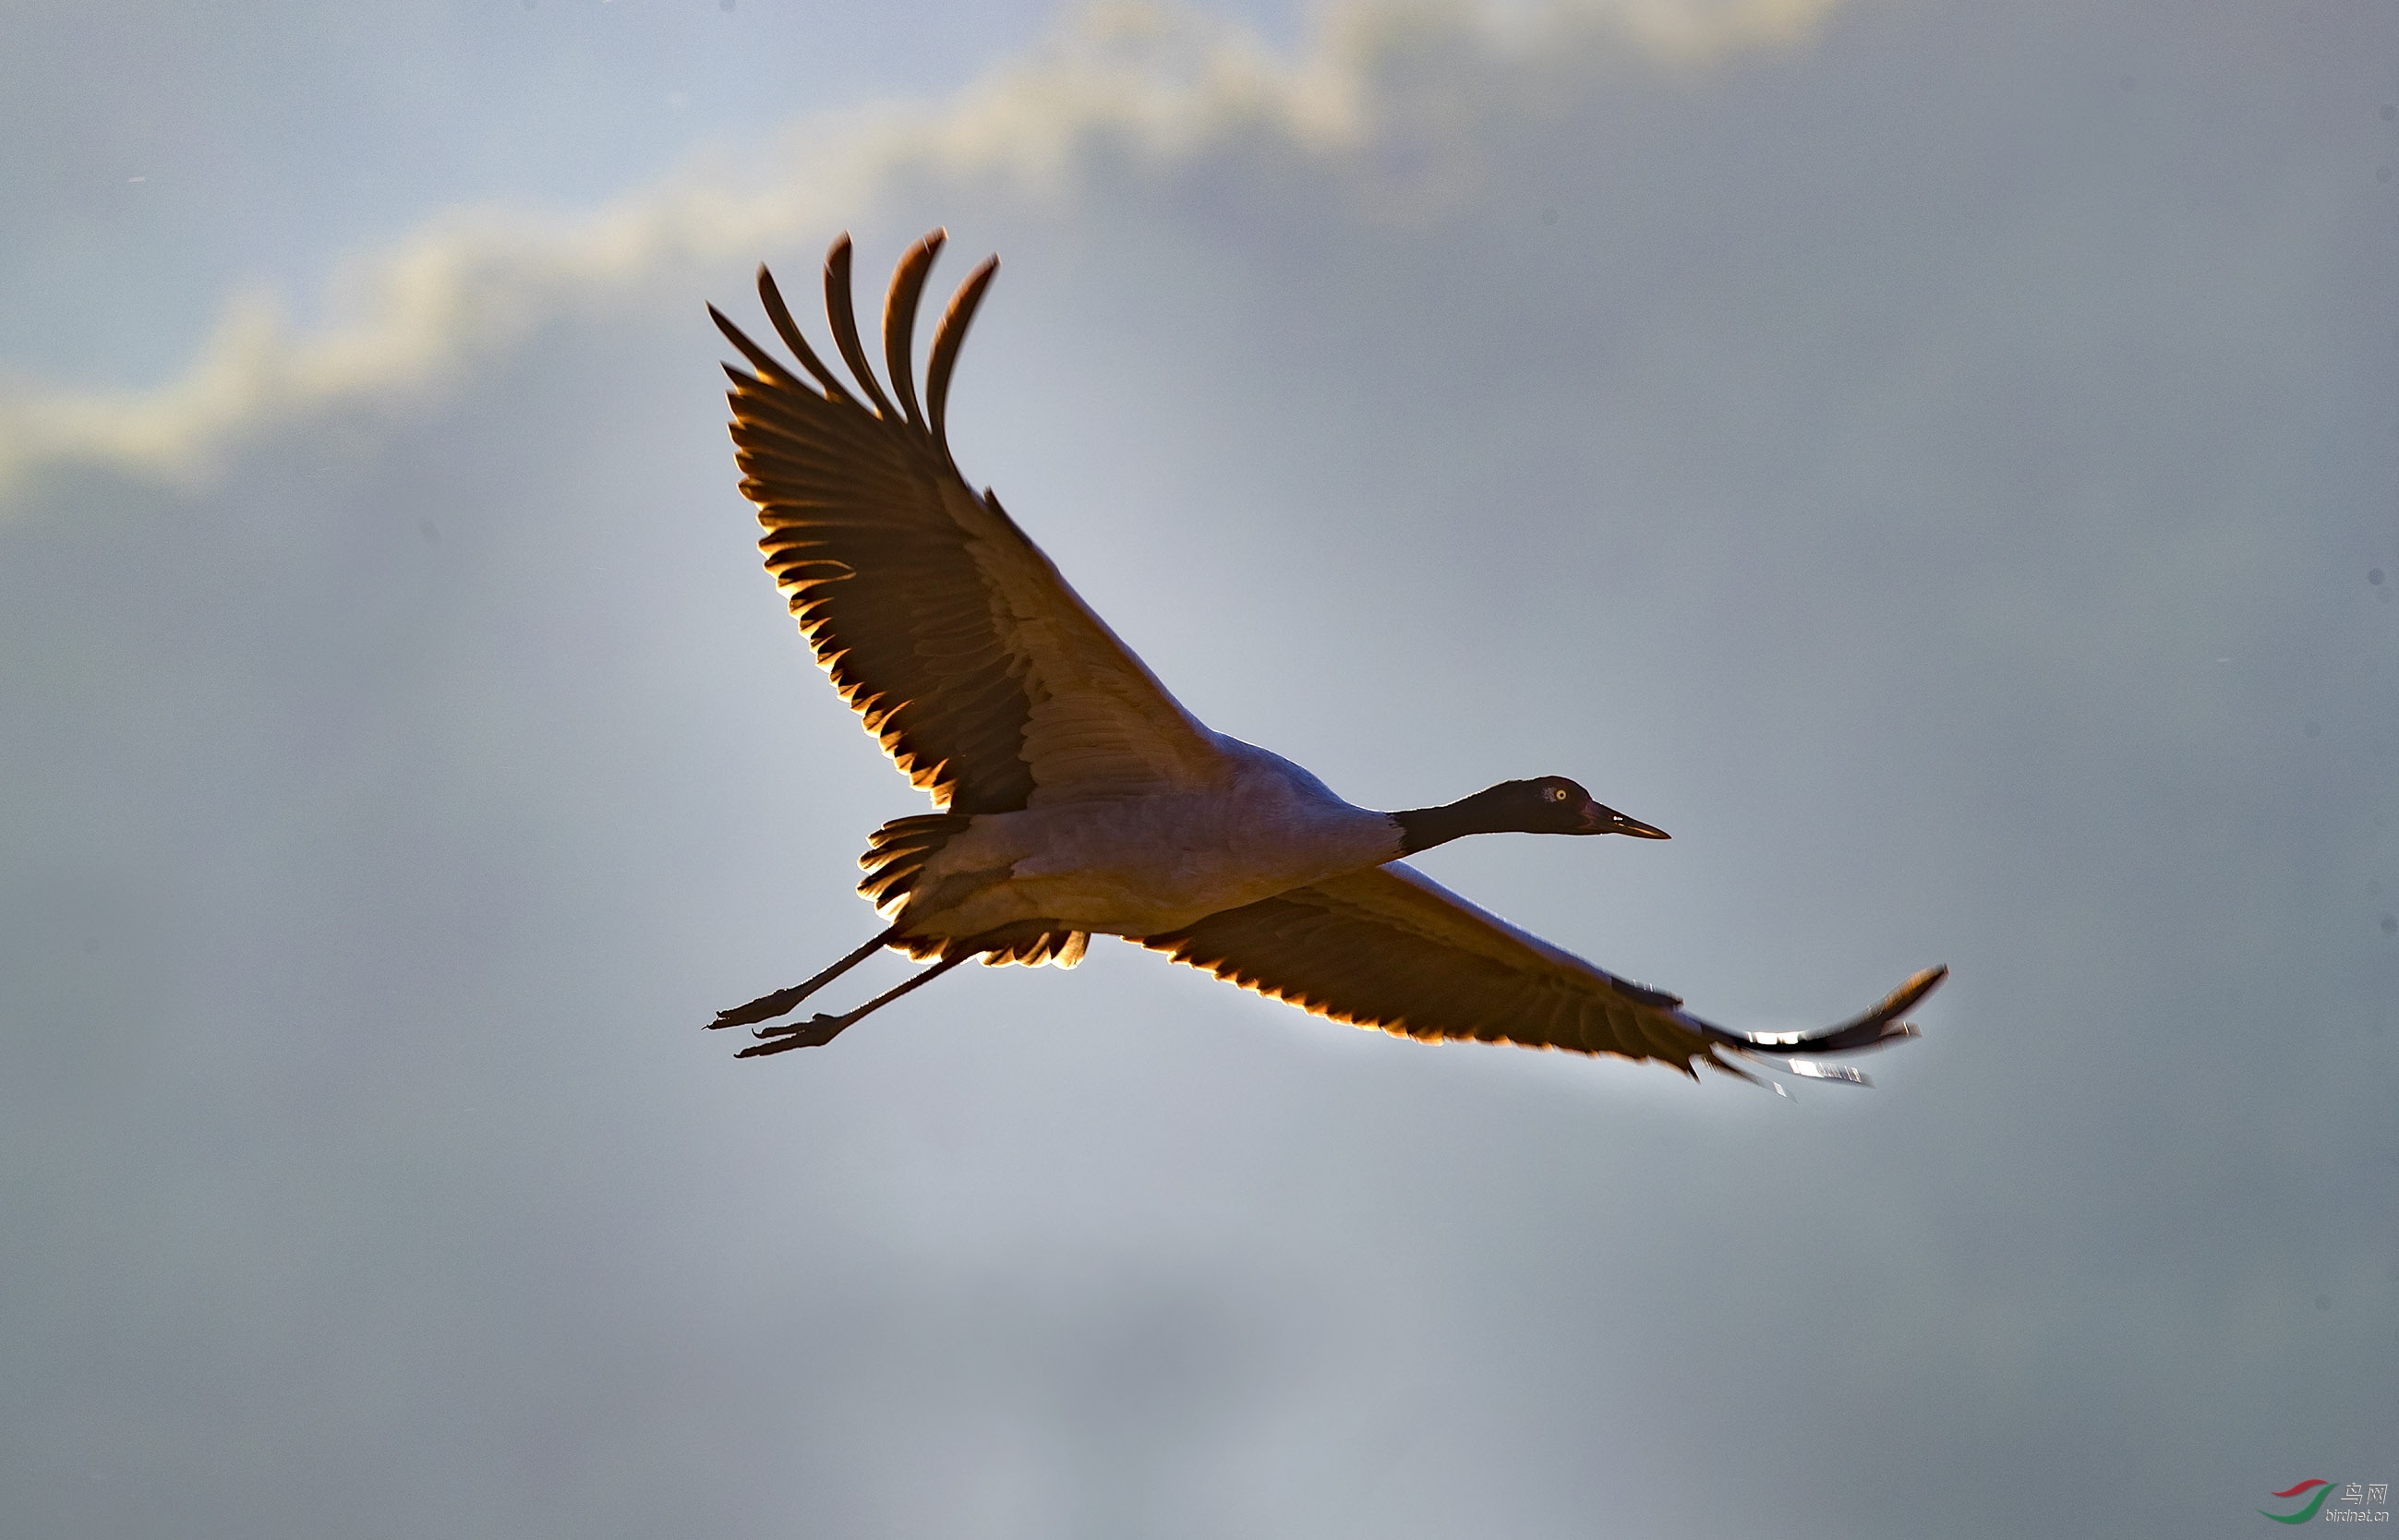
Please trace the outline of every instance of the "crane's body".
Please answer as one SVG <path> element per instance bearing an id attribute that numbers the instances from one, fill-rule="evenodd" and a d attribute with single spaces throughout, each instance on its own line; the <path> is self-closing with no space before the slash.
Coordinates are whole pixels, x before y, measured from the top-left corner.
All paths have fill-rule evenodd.
<path id="1" fill-rule="evenodd" d="M 1135 938 L 1162 932 L 1307 884 L 1398 858 L 1403 831 L 1390 816 L 1346 803 L 1307 770 L 1266 750 L 1212 733 L 1225 758 L 1214 784 L 1132 798 L 1062 801 L 1012 812 L 974 815 L 928 859 L 922 875 L 891 915 L 907 938 L 969 939 L 1007 925 L 1039 920 L 1074 931 Z"/>

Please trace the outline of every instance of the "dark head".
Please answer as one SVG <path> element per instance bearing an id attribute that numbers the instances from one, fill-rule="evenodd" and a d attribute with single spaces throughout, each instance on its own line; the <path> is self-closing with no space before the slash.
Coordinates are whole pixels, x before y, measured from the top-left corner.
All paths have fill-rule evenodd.
<path id="1" fill-rule="evenodd" d="M 1597 803 L 1580 785 L 1567 778 L 1553 777 L 1504 782 L 1446 806 L 1393 813 L 1403 831 L 1402 854 L 1411 854 L 1468 834 L 1510 831 L 1583 835 L 1613 833 L 1660 841 L 1670 837 L 1663 831 Z"/>

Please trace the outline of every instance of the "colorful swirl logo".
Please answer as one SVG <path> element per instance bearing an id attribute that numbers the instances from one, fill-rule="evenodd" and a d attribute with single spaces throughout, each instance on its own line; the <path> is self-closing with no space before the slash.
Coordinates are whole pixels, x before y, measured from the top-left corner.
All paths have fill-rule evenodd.
<path id="1" fill-rule="evenodd" d="M 2302 1508 L 2287 1515 L 2271 1513 L 2262 1509 L 2257 1510 L 2263 1516 L 2280 1523 L 2296 1524 L 2311 1520 L 2333 1490 L 2330 1483 L 2320 1479 L 2302 1481 L 2284 1491 L 2270 1493 L 2276 1498 L 2287 1500 L 2313 1491 L 2313 1494 Z"/>

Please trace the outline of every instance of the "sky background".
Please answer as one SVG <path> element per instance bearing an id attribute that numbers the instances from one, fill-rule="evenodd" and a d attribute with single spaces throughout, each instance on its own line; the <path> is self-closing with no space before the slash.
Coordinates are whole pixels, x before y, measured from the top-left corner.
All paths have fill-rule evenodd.
<path id="1" fill-rule="evenodd" d="M 1254 7 L 812 6 L 760 0 L 496 0 L 401 10 L 263 4 L 0 8 L 0 1499 L 19 1533 L 87 1536 L 1362 1536 L 2242 1534 L 2289 1484 L 2399 1477 L 2399 11 L 2378 0 Z M 965 969 L 819 1051 L 740 1064 L 700 1020 L 809 972 L 873 933 L 851 862 L 874 825 L 922 808 L 806 662 L 735 488 L 708 300 L 754 327 L 752 266 L 775 263 L 805 326 L 824 244 L 851 229 L 870 301 L 904 242 L 939 223 L 954 236 L 937 288 L 1002 253 L 951 400 L 955 448 L 1191 709 L 1373 806 L 1424 805 L 1514 776 L 1569 774 L 1674 842 L 1476 840 L 1422 863 L 1481 903 L 1736 1027 L 1823 1025 L 1935 962 L 1956 970 L 1869 1089 L 1693 1085 L 1658 1067 L 1357 1033 L 1103 940 L 1078 971 Z"/>

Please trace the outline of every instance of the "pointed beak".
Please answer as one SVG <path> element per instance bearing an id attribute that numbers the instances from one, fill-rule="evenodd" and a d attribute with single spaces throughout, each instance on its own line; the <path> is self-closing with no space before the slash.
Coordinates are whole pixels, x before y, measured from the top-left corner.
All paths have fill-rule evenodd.
<path id="1" fill-rule="evenodd" d="M 1672 838 L 1666 831 L 1621 814 L 1594 802 L 1587 805 L 1584 811 L 1584 828 L 1579 831 L 1593 834 L 1621 834 L 1642 839 L 1665 840 Z"/>

